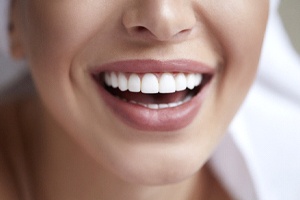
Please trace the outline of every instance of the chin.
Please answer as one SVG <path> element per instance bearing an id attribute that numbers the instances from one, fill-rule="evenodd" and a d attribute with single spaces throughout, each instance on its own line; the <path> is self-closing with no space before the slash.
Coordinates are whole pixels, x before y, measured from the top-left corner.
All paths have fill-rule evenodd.
<path id="1" fill-rule="evenodd" d="M 120 157 L 116 157 L 111 161 L 106 163 L 106 168 L 111 170 L 118 178 L 125 182 L 136 185 L 153 186 L 165 185 L 178 183 L 191 177 L 200 170 L 205 163 L 210 152 L 206 152 L 205 157 L 198 153 L 199 151 L 199 147 L 192 147 L 188 145 L 161 147 L 159 150 L 159 145 L 153 145 L 153 149 L 149 148 L 132 148 L 132 152 L 122 151 L 122 155 L 117 155 Z"/>
<path id="2" fill-rule="evenodd" d="M 158 164 L 155 166 L 141 166 L 120 170 L 121 174 L 119 174 L 120 178 L 129 183 L 133 184 L 149 186 L 157 186 L 173 184 L 181 182 L 189 178 L 199 171 L 202 166 L 201 164 L 191 163 L 180 164 L 178 163 L 171 162 L 168 164 L 162 165 Z"/>

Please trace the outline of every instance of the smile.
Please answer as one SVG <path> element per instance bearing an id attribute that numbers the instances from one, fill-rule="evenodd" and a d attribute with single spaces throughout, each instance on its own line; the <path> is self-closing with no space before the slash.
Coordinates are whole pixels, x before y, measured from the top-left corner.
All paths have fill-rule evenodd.
<path id="1" fill-rule="evenodd" d="M 191 95 L 184 95 L 185 92 L 180 92 L 188 89 L 192 90 L 200 85 L 202 80 L 202 74 L 196 73 L 198 74 L 191 73 L 187 74 L 181 73 L 164 73 L 160 74 L 150 73 L 143 74 L 127 73 L 106 72 L 104 75 L 105 87 L 106 85 L 108 91 L 125 101 L 138 104 L 151 109 L 161 109 L 179 106 L 192 98 L 192 95 L 188 92 Z M 130 93 L 126 95 L 126 91 L 136 94 L 130 94 Z M 145 94 L 152 94 L 150 95 L 143 95 Z M 173 98 L 173 101 L 169 100 Z"/>
<path id="2" fill-rule="evenodd" d="M 92 72 L 92 76 L 98 86 L 101 95 L 111 109 L 122 121 L 131 126 L 138 129 L 156 131 L 170 131 L 182 128 L 190 123 L 194 118 L 198 112 L 204 98 L 206 91 L 215 70 L 198 62 L 183 60 L 170 61 L 140 60 L 124 61 L 105 65 L 98 68 Z"/>

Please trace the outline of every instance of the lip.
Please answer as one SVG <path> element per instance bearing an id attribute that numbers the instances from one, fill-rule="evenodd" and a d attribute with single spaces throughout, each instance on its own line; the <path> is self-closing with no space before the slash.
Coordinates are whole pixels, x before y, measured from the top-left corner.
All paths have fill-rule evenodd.
<path id="1" fill-rule="evenodd" d="M 166 72 L 183 72 L 206 73 L 213 74 L 215 70 L 216 69 L 211 66 L 206 65 L 203 63 L 191 60 L 183 60 L 185 59 L 177 60 L 169 60 L 165 61 L 155 60 L 150 59 L 148 60 L 131 60 L 121 61 L 109 63 L 102 65 L 99 67 L 95 67 L 91 70 L 93 74 L 99 73 L 105 71 L 131 72 L 134 73 L 148 73 L 161 72 L 159 73 Z"/>
<path id="2" fill-rule="evenodd" d="M 189 101 L 177 107 L 161 109 L 156 110 L 147 108 L 140 105 L 126 102 L 113 96 L 103 87 L 94 81 L 97 86 L 100 96 L 116 117 L 129 126 L 136 129 L 146 131 L 175 131 L 184 128 L 190 124 L 196 116 L 202 105 L 211 82 L 211 80 L 203 86 L 200 92 Z M 152 73 L 175 72 L 183 72 L 187 73 L 190 72 L 214 75 L 215 69 L 200 62 L 189 60 L 171 60 L 167 61 L 149 60 L 128 60 L 126 61 L 120 61 L 102 65 L 91 70 L 91 75 L 97 74 L 106 71 L 128 72 L 135 73 Z"/>

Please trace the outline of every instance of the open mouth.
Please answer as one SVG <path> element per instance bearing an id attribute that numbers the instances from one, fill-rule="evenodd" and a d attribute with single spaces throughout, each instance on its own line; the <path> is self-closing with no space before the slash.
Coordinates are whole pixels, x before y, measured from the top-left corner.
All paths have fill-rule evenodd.
<path id="1" fill-rule="evenodd" d="M 129 60 L 113 62 L 101 65 L 101 67 L 96 67 L 90 72 L 97 86 L 100 97 L 108 108 L 108 112 L 112 111 L 113 115 L 118 119 L 134 129 L 142 130 L 148 133 L 159 131 L 160 133 L 178 130 L 190 124 L 195 118 L 200 110 L 208 92 L 215 73 L 216 73 L 216 68 L 212 66 L 208 66 L 200 62 L 189 60 L 171 60 L 163 61 L 147 59 L 145 60 Z"/>
<path id="2" fill-rule="evenodd" d="M 199 93 L 200 93 L 202 89 L 211 79 L 212 75 L 208 73 L 185 73 L 181 72 L 153 73 L 130 73 L 110 71 L 107 71 L 98 73 L 92 75 L 97 84 L 102 87 L 113 96 L 126 102 L 142 106 L 151 109 L 164 109 L 177 107 L 188 102 Z"/>

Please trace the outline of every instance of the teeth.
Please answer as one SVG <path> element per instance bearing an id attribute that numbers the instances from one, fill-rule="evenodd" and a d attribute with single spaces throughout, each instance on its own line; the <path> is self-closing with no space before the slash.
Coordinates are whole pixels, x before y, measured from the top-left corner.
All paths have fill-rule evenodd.
<path id="1" fill-rule="evenodd" d="M 189 89 L 193 89 L 195 87 L 196 79 L 195 75 L 193 74 L 189 74 L 187 77 L 187 86 Z"/>
<path id="2" fill-rule="evenodd" d="M 198 74 L 190 73 L 186 74 L 182 73 L 163 73 L 158 75 L 151 73 L 147 73 L 143 75 L 133 74 L 135 73 L 129 74 L 120 73 L 112 72 L 106 72 L 104 75 L 104 80 L 106 85 L 114 88 L 118 88 L 122 91 L 128 90 L 132 92 L 141 92 L 146 94 L 167 93 L 173 93 L 176 91 L 182 91 L 188 89 L 192 89 L 200 85 L 202 81 L 202 74 Z"/>
<path id="3" fill-rule="evenodd" d="M 167 104 L 158 104 L 159 109 L 169 108 L 168 107 L 170 106 Z"/>
<path id="4" fill-rule="evenodd" d="M 125 91 L 128 90 L 128 82 L 126 77 L 125 74 L 121 73 L 120 73 L 118 77 L 118 86 L 121 91 Z"/>
<path id="5" fill-rule="evenodd" d="M 112 85 L 111 82 L 111 77 L 109 73 L 105 73 L 105 82 L 107 86 L 111 86 Z"/>
<path id="6" fill-rule="evenodd" d="M 148 73 L 144 75 L 142 79 L 141 90 L 142 93 L 153 94 L 158 93 L 159 89 L 159 83 L 157 78 L 154 74 Z"/>
<path id="7" fill-rule="evenodd" d="M 159 88 L 159 92 L 162 93 L 174 93 L 176 90 L 176 85 L 175 80 L 173 75 L 169 73 L 163 73 L 161 77 L 160 76 Z"/>
<path id="8" fill-rule="evenodd" d="M 139 76 L 136 74 L 131 74 L 128 81 L 128 87 L 129 91 L 134 92 L 140 92 L 141 88 L 141 82 Z"/>
<path id="9" fill-rule="evenodd" d="M 151 109 L 158 109 L 159 107 L 159 105 L 157 104 L 148 104 L 147 107 Z"/>
<path id="10" fill-rule="evenodd" d="M 176 91 L 180 91 L 185 90 L 187 86 L 187 82 L 186 77 L 183 73 L 179 73 L 176 77 L 175 79 L 176 85 Z"/>
<path id="11" fill-rule="evenodd" d="M 201 84 L 203 78 L 202 74 L 195 74 L 195 80 L 196 78 L 195 85 L 197 85 L 197 86 Z"/>
<path id="12" fill-rule="evenodd" d="M 118 86 L 118 78 L 116 74 L 117 73 L 112 72 L 110 78 L 111 76 L 111 84 L 113 88 L 117 88 Z"/>
<path id="13" fill-rule="evenodd" d="M 150 109 L 153 109 L 158 110 L 156 109 L 172 108 L 177 107 L 191 100 L 192 98 L 192 96 L 187 96 L 184 100 L 176 102 L 174 102 L 166 104 L 145 104 L 138 102 L 130 100 L 129 102 L 133 104 L 137 104 Z M 126 99 L 122 99 L 122 100 L 127 102 L 127 100 Z"/>

